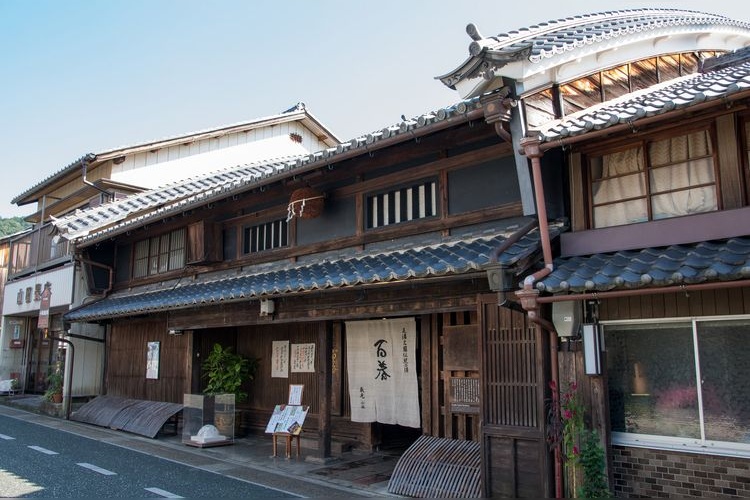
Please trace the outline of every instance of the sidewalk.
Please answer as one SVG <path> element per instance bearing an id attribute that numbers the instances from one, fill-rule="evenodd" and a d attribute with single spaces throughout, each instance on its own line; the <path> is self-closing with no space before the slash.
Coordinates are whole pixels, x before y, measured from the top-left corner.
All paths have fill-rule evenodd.
<path id="1" fill-rule="evenodd" d="M 339 457 L 323 460 L 316 459 L 315 450 L 302 450 L 301 457 L 297 458 L 295 448 L 291 459 L 285 458 L 284 444 L 280 443 L 278 457 L 274 457 L 271 436 L 252 436 L 236 439 L 232 445 L 203 448 L 197 448 L 183 444 L 181 435 L 159 435 L 153 439 L 126 432 L 53 417 L 41 413 L 42 396 L 18 395 L 0 398 L 0 415 L 16 418 L 94 439 L 238 479 L 261 484 L 309 498 L 358 497 L 399 497 L 388 492 L 388 481 L 398 458 L 396 454 L 380 453 L 346 452 Z"/>

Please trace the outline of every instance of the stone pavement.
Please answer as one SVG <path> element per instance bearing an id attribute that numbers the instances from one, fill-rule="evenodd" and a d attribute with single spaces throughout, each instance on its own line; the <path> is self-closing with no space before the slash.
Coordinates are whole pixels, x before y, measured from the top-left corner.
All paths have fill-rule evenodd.
<path id="1" fill-rule="evenodd" d="M 41 413 L 41 396 L 18 395 L 0 397 L 0 415 L 20 419 L 151 455 L 217 473 L 226 476 L 275 488 L 307 498 L 359 497 L 364 498 L 387 497 L 399 497 L 388 492 L 388 482 L 399 455 L 382 452 L 371 453 L 357 452 L 347 452 L 338 457 L 322 460 L 316 458 L 317 450 L 307 450 L 303 447 L 301 457 L 297 458 L 295 447 L 291 459 L 285 458 L 284 442 L 279 442 L 278 457 L 273 456 L 271 436 L 252 436 L 236 439 L 232 445 L 200 448 L 182 444 L 182 436 L 160 434 L 154 439 L 130 433 L 54 417 Z"/>

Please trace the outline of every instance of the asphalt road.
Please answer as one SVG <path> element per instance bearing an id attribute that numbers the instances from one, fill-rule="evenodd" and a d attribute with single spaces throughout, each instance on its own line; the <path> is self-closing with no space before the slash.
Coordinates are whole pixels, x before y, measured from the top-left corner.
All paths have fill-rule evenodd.
<path id="1" fill-rule="evenodd" d="M 0 497 L 47 498 L 247 498 L 297 498 L 294 494 L 206 471 L 73 434 L 29 422 L 0 415 Z"/>

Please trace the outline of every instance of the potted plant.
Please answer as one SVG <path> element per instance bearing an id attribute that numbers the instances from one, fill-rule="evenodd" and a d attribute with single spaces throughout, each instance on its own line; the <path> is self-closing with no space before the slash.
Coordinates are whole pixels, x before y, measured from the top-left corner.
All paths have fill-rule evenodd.
<path id="1" fill-rule="evenodd" d="M 58 404 L 62 402 L 63 375 L 58 367 L 49 372 L 47 379 L 47 388 L 44 397 L 47 401 Z"/>
<path id="2" fill-rule="evenodd" d="M 216 343 L 202 364 L 203 376 L 207 381 L 203 393 L 207 395 L 234 394 L 236 403 L 245 402 L 248 398 L 248 393 L 241 387 L 246 381 L 253 380 L 257 371 L 259 359 L 255 358 L 249 358 L 234 352 L 231 347 L 225 347 Z M 215 408 L 215 425 L 224 435 L 228 430 L 225 421 L 226 417 L 221 408 Z M 230 415 L 229 419 L 234 418 L 234 435 L 239 435 L 241 419 L 239 411 L 235 411 L 234 415 Z"/>

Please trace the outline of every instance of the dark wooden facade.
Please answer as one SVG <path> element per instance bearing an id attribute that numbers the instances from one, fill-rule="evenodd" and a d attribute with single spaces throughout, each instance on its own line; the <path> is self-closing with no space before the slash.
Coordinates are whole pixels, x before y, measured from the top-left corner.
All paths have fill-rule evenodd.
<path id="1" fill-rule="evenodd" d="M 274 295 L 275 313 L 262 317 L 256 300 L 222 302 L 108 320 L 108 362 L 106 381 L 108 394 L 180 403 L 184 393 L 199 393 L 203 387 L 201 362 L 215 341 L 261 361 L 255 380 L 245 383 L 250 399 L 241 405 L 243 432 L 262 433 L 275 405 L 286 403 L 290 384 L 304 384 L 303 404 L 311 406 L 305 422 L 305 435 L 318 441 L 319 452 L 325 456 L 332 441 L 336 449 L 391 447 L 405 448 L 420 435 L 480 442 L 484 447 L 484 486 L 488 494 L 514 496 L 547 496 L 549 460 L 545 438 L 545 403 L 549 356 L 546 336 L 519 311 L 498 306 L 483 270 L 440 278 Z M 139 228 L 87 248 L 88 257 L 114 267 L 114 293 L 140 286 L 156 289 L 187 283 L 204 273 L 250 270 L 256 265 L 284 261 L 301 265 L 338 249 L 362 251 L 399 241 L 404 248 L 428 236 L 455 237 L 474 228 L 485 231 L 523 216 L 512 151 L 479 114 L 478 119 L 411 141 L 400 141 L 386 148 L 323 166 L 315 175 L 270 184 L 264 189 L 236 195 Z M 418 429 L 374 423 L 352 423 L 349 397 L 346 321 L 401 317 L 415 317 L 417 329 L 418 385 L 421 425 Z M 426 179 L 436 186 L 436 215 L 404 224 L 368 227 L 368 197 Z M 288 244 L 252 254 L 242 240 L 253 224 L 286 216 L 289 191 L 307 183 L 326 193 L 326 210 L 314 220 L 290 219 Z M 148 237 L 164 245 L 165 236 L 186 227 L 186 267 L 137 277 L 138 243 Z M 270 378 L 271 342 L 316 343 L 316 372 L 290 373 L 288 378 Z M 145 346 L 148 341 L 161 341 L 160 379 L 145 380 Z M 535 263 L 535 255 L 517 264 L 519 273 Z"/>

